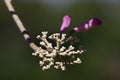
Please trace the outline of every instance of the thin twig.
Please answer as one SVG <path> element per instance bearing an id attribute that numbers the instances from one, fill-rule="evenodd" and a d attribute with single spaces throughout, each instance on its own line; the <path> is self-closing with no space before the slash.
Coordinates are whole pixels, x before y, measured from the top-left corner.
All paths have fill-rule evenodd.
<path id="1" fill-rule="evenodd" d="M 4 0 L 5 3 L 12 17 L 17 25 L 17 26 L 22 34 L 23 34 L 23 36 L 27 42 L 28 42 L 30 47 L 34 50 L 36 51 L 38 48 L 38 47 L 31 39 L 27 31 L 22 22 L 18 16 L 11 2 L 13 1 L 11 0 Z"/>

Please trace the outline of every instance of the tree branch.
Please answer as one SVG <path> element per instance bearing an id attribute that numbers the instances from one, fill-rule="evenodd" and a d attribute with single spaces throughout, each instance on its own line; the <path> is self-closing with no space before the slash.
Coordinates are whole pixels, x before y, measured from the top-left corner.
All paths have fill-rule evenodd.
<path id="1" fill-rule="evenodd" d="M 5 3 L 13 19 L 17 25 L 17 26 L 25 39 L 28 43 L 31 48 L 36 51 L 38 48 L 38 46 L 34 43 L 30 37 L 29 33 L 27 31 L 22 22 L 18 16 L 11 2 L 13 1 L 11 0 L 4 0 Z"/>

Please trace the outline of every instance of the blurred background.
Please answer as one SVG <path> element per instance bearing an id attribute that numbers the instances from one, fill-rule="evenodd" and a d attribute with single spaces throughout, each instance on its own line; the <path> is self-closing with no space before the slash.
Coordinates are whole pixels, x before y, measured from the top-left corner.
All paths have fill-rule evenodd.
<path id="1" fill-rule="evenodd" d="M 13 0 L 13 4 L 19 16 L 23 22 L 25 26 L 30 33 L 30 34 L 33 39 L 37 44 L 40 43 L 36 40 L 36 36 L 42 32 L 40 31 L 49 31 L 49 34 L 56 32 L 59 32 L 63 16 L 67 14 L 72 16 L 72 20 L 71 25 L 69 29 L 70 30 L 74 27 L 94 17 L 100 18 L 102 20 L 102 24 L 100 27 L 96 28 L 83 32 L 79 33 L 75 33 L 75 34 L 80 40 L 80 45 L 84 46 L 87 51 L 83 54 L 80 57 L 83 63 L 79 64 L 73 65 L 68 66 L 66 71 L 62 71 L 54 69 L 53 69 L 42 71 L 41 68 L 38 63 L 39 63 L 39 58 L 32 56 L 33 51 L 32 50 L 25 41 L 18 29 L 15 23 L 9 13 L 3 1 L 4 0 L 0 0 L 0 80 L 77 80 L 120 80 L 120 26 L 120 0 Z"/>

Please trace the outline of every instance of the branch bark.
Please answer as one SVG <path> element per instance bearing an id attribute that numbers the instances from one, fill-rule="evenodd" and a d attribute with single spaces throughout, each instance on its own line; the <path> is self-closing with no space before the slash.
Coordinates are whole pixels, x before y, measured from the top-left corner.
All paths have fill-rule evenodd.
<path id="1" fill-rule="evenodd" d="M 38 46 L 34 43 L 30 37 L 30 36 L 23 24 L 16 12 L 11 2 L 13 1 L 11 0 L 4 0 L 5 3 L 12 17 L 20 31 L 23 35 L 23 36 L 28 43 L 31 48 L 35 51 L 38 49 Z"/>

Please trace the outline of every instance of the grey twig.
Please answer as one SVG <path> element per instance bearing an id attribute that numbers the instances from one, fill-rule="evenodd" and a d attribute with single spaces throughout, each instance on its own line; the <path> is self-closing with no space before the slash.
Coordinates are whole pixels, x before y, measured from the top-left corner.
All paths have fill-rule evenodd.
<path id="1" fill-rule="evenodd" d="M 27 42 L 28 42 L 30 47 L 35 51 L 39 48 L 38 47 L 31 39 L 30 36 L 27 31 L 19 17 L 16 12 L 11 2 L 13 1 L 11 0 L 4 0 L 5 3 L 12 17 L 17 25 L 17 26 L 22 34 L 23 34 L 23 36 Z"/>

